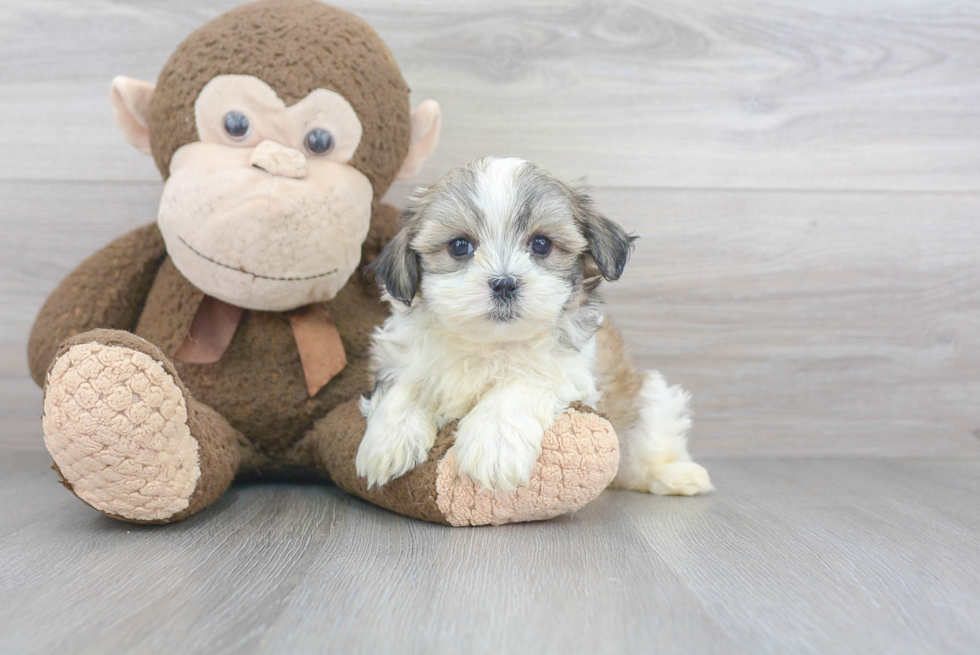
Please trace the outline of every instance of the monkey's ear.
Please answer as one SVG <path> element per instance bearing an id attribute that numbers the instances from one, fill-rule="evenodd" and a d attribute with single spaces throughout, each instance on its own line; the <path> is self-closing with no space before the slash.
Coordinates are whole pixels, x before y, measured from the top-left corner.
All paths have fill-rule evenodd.
<path id="1" fill-rule="evenodd" d="M 437 102 L 433 100 L 426 100 L 411 112 L 411 138 L 409 151 L 398 172 L 396 178 L 401 180 L 413 177 L 417 174 L 421 167 L 434 151 L 438 143 L 441 127 L 441 110 Z"/>
<path id="2" fill-rule="evenodd" d="M 117 76 L 112 81 L 110 94 L 113 110 L 113 117 L 129 142 L 140 151 L 146 154 L 151 154 L 149 131 L 149 120 L 151 103 L 155 88 L 153 84 L 122 76 Z"/>
<path id="3" fill-rule="evenodd" d="M 604 278 L 609 281 L 615 281 L 621 276 L 634 247 L 633 243 L 637 237 L 627 234 L 620 225 L 607 218 L 594 209 L 590 196 L 581 189 L 575 189 L 574 196 L 576 214 L 588 243 L 588 250 Z"/>
<path id="4" fill-rule="evenodd" d="M 420 278 L 418 254 L 409 246 L 410 234 L 408 229 L 403 227 L 383 249 L 381 253 L 370 267 L 391 296 L 406 305 L 410 307 L 418 288 Z"/>

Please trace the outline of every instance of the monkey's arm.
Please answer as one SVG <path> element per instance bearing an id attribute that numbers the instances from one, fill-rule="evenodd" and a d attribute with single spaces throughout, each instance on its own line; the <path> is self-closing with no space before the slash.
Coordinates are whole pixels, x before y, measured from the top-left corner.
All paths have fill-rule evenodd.
<path id="1" fill-rule="evenodd" d="M 400 211 L 401 210 L 389 204 L 381 202 L 376 202 L 373 208 L 371 222 L 368 234 L 362 246 L 362 254 L 361 267 L 373 262 L 387 243 L 391 240 L 398 231 Z"/>
<path id="2" fill-rule="evenodd" d="M 39 386 L 43 386 L 47 369 L 61 343 L 66 339 L 83 332 L 97 328 L 109 328 L 131 331 L 137 322 L 157 271 L 166 256 L 166 248 L 162 237 L 155 223 L 137 229 L 117 239 L 88 258 L 63 280 L 45 302 L 32 328 L 28 348 L 28 361 L 32 377 Z"/>

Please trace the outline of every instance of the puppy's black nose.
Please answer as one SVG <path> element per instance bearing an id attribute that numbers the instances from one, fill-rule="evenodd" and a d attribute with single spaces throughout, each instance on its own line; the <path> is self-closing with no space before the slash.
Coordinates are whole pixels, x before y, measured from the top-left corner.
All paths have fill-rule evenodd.
<path id="1" fill-rule="evenodd" d="M 515 297 L 519 285 L 517 278 L 510 276 L 493 278 L 489 282 L 490 287 L 495 297 L 507 301 L 511 300 Z"/>

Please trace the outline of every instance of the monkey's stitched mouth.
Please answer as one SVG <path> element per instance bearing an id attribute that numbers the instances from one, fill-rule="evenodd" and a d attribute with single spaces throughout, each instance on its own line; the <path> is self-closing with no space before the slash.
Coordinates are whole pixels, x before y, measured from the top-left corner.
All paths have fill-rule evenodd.
<path id="1" fill-rule="evenodd" d="M 202 258 L 214 264 L 230 270 L 258 278 L 276 281 L 305 281 L 325 277 L 337 273 L 339 269 L 335 269 L 322 273 L 308 276 L 298 277 L 281 277 L 262 275 L 245 270 L 244 268 L 231 266 L 218 261 L 202 253 L 189 244 L 182 236 L 178 235 L 178 239 L 192 252 Z"/>

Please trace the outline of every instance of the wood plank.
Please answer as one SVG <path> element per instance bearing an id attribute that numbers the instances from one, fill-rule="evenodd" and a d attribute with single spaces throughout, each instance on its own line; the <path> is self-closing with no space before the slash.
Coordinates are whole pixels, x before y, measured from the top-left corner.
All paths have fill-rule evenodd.
<path id="1" fill-rule="evenodd" d="M 812 455 L 953 456 L 980 452 L 980 423 L 975 400 L 980 394 L 980 241 L 980 196 L 968 194 L 925 194 L 598 189 L 596 206 L 642 237 L 622 281 L 604 287 L 610 315 L 621 325 L 641 366 L 657 368 L 693 392 L 696 414 L 693 450 L 698 455 Z M 46 294 L 82 259 L 114 236 L 149 220 L 159 199 L 159 183 L 1 183 L 0 192 L 7 198 L 6 237 L 0 247 L 0 382 L 6 392 L 0 399 L 0 416 L 5 420 L 0 449 L 39 449 L 39 394 L 28 379 L 24 354 L 30 325 Z M 408 187 L 400 184 L 388 199 L 400 204 Z"/>
<path id="2" fill-rule="evenodd" d="M 160 182 L 137 183 L 129 182 L 64 182 L 55 184 L 32 182 L 0 182 L 0 196 L 4 202 L 4 238 L 0 240 L 0 451 L 43 450 L 40 423 L 42 394 L 29 377 L 26 349 L 31 326 L 46 297 L 69 272 L 88 256 L 118 236 L 155 219 L 161 191 Z"/>
<path id="3" fill-rule="evenodd" d="M 347 0 L 341 4 L 368 19 L 389 43 L 412 86 L 414 101 L 437 98 L 446 113 L 442 144 L 418 179 L 429 183 L 454 165 L 488 153 L 526 157 L 565 177 L 590 176 L 599 208 L 643 237 L 622 281 L 606 287 L 608 307 L 644 367 L 657 367 L 695 393 L 694 454 L 710 469 L 718 492 L 691 500 L 609 491 L 576 515 L 541 524 L 458 530 L 403 519 L 320 484 L 236 486 L 210 510 L 175 526 L 141 527 L 113 521 L 84 506 L 57 483 L 39 434 L 40 392 L 26 375 L 25 346 L 30 324 L 47 293 L 83 258 L 115 236 L 153 219 L 160 196 L 159 174 L 150 160 L 130 149 L 111 122 L 106 88 L 116 73 L 152 80 L 179 40 L 240 0 L 5 0 L 0 6 L 0 197 L 4 202 L 0 263 L 0 637 L 4 652 L 423 653 L 975 653 L 980 651 L 980 418 L 975 407 L 980 388 L 980 84 L 980 6 L 951 0 L 786 2 L 659 0 L 655 3 L 448 0 L 414 3 Z M 412 185 L 400 183 L 388 196 L 397 205 Z"/>
<path id="4" fill-rule="evenodd" d="M 482 0 L 440 0 L 423 6 L 353 0 L 341 4 L 368 19 L 389 43 L 419 101 L 432 96 L 445 107 L 444 136 L 439 151 L 418 179 L 430 183 L 451 166 L 487 154 L 523 156 L 570 178 L 588 174 L 600 186 L 673 187 L 980 190 L 980 85 L 975 83 L 980 59 L 980 6 L 948 0 L 894 3 L 890 0 L 760 3 L 748 0 L 665 0 L 654 3 L 585 3 L 501 1 L 489 8 Z M 193 29 L 237 3 L 232 0 L 182 0 L 163 3 L 99 0 L 6 0 L 0 14 L 0 179 L 74 179 L 157 180 L 154 164 L 128 147 L 112 123 L 107 97 L 108 83 L 117 73 L 153 80 L 176 45 Z"/>
<path id="5" fill-rule="evenodd" d="M 974 511 L 980 487 L 980 459 L 858 460 L 824 459 L 708 459 L 719 492 L 703 498 L 661 498 L 628 492 L 608 492 L 575 515 L 544 523 L 481 529 L 453 529 L 404 519 L 350 497 L 329 486 L 272 484 L 236 487 L 206 513 L 172 526 L 144 527 L 116 522 L 88 509 L 57 484 L 44 455 L 18 454 L 0 460 L 0 593 L 6 610 L 0 614 L 0 631 L 10 652 L 115 653 L 147 652 L 598 653 L 974 653 L 980 646 L 980 516 Z"/>
<path id="6" fill-rule="evenodd" d="M 954 455 L 980 452 L 980 417 L 975 399 L 980 395 L 980 258 L 976 254 L 980 236 L 978 196 L 856 193 L 725 192 L 599 190 L 596 205 L 642 236 L 623 280 L 605 287 L 610 314 L 620 323 L 641 365 L 663 369 L 668 379 L 692 390 L 696 415 L 694 451 L 709 454 L 752 455 Z"/>

